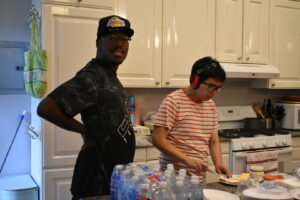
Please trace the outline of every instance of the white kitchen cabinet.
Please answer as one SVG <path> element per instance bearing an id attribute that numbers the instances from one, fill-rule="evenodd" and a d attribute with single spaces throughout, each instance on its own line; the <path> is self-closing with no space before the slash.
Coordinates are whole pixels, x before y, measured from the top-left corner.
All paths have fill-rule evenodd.
<path id="1" fill-rule="evenodd" d="M 96 36 L 99 18 L 112 14 L 112 10 L 95 9 L 87 8 L 81 8 L 69 6 L 63 6 L 44 4 L 43 8 L 42 25 L 43 49 L 47 50 L 48 62 L 48 70 L 47 74 L 48 88 L 48 92 L 52 91 L 55 88 L 62 83 L 70 79 L 96 55 Z M 48 168 L 67 166 L 73 166 L 78 152 L 82 143 L 81 135 L 68 131 L 64 130 L 45 121 L 44 122 L 44 166 Z"/>
<path id="2" fill-rule="evenodd" d="M 292 137 L 292 145 L 293 149 L 292 158 L 292 167 L 290 168 L 294 169 L 298 167 L 300 167 L 300 137 Z"/>
<path id="3" fill-rule="evenodd" d="M 118 14 L 127 18 L 132 22 L 132 27 L 136 31 L 131 42 L 128 57 L 118 70 L 118 76 L 125 87 L 186 87 L 189 83 L 189 77 L 192 65 L 196 60 L 205 56 L 214 56 L 214 51 L 215 41 L 214 37 L 215 17 L 215 0 L 191 0 L 188 2 L 177 0 L 118 0 L 116 10 Z"/>
<path id="4" fill-rule="evenodd" d="M 105 16 L 114 14 L 112 8 L 106 9 L 72 6 L 44 3 L 42 6 L 42 18 L 41 22 L 42 30 L 42 48 L 47 51 L 48 63 L 47 79 L 48 83 L 47 94 L 55 88 L 62 83 L 70 79 L 93 58 L 96 56 L 96 36 L 99 19 Z M 32 163 L 32 172 L 33 176 L 40 185 L 42 200 L 60 200 L 71 199 L 70 192 L 70 186 L 73 169 L 79 151 L 82 144 L 82 139 L 80 135 L 76 133 L 64 130 L 50 123 L 45 120 L 41 120 L 41 124 L 36 122 L 36 127 L 40 127 L 41 131 L 41 141 L 37 140 L 32 144 L 32 160 L 36 163 Z M 39 121 L 35 111 L 39 101 L 32 99 L 32 121 Z M 39 170 L 37 166 L 42 159 L 42 165 Z M 42 176 L 40 181 L 39 174 L 40 169 Z M 79 121 L 80 119 L 76 116 Z"/>
<path id="5" fill-rule="evenodd" d="M 158 163 L 158 159 L 159 159 L 160 152 L 156 147 L 152 146 L 147 146 L 143 147 L 141 146 L 136 148 L 134 159 L 134 162 L 151 162 Z"/>
<path id="6" fill-rule="evenodd" d="M 280 0 L 271 0 L 270 15 L 271 13 L 270 22 L 270 62 L 279 68 L 280 72 L 280 78 L 291 78 L 300 79 L 300 59 L 299 55 L 300 49 L 300 1 Z"/>
<path id="7" fill-rule="evenodd" d="M 216 58 L 222 62 L 245 63 L 256 63 L 267 64 L 268 62 L 269 18 L 269 0 L 217 0 L 216 7 Z"/>
<path id="8" fill-rule="evenodd" d="M 130 40 L 129 51 L 126 60 L 120 65 L 117 74 L 124 87 L 160 87 L 161 81 L 161 48 L 162 44 L 161 33 L 162 18 L 161 9 L 162 9 L 161 0 L 119 0 L 116 8 L 118 15 L 129 19 L 134 30 L 134 34 L 131 41 Z"/>
<path id="9" fill-rule="evenodd" d="M 114 6 L 114 1 L 110 0 L 43 0 L 43 3 L 46 4 L 46 3 L 49 4 L 67 5 L 69 5 L 79 7 L 84 7 L 101 8 L 112 9 Z"/>
<path id="10" fill-rule="evenodd" d="M 70 191 L 72 178 L 73 172 L 73 168 L 64 168 L 60 169 L 57 169 L 45 170 L 43 175 L 44 179 L 44 186 L 46 189 L 44 193 L 43 194 L 43 199 L 56 200 L 65 200 L 72 199 L 72 196 Z"/>
<path id="11" fill-rule="evenodd" d="M 259 80 L 252 81 L 252 87 L 257 88 L 284 89 L 300 89 L 300 59 L 299 55 L 300 49 L 300 1 L 282 0 L 271 0 L 270 3 L 270 63 L 277 67 L 280 71 L 280 75 L 279 79 Z"/>

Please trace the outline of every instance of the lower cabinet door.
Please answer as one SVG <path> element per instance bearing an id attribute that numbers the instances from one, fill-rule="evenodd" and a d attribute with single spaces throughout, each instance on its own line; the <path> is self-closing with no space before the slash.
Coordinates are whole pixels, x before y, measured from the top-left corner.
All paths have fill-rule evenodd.
<path id="1" fill-rule="evenodd" d="M 146 160 L 146 147 L 139 147 L 141 148 L 136 148 L 134 159 L 134 162 L 145 162 Z"/>
<path id="2" fill-rule="evenodd" d="M 73 174 L 73 168 L 62 168 L 58 169 L 54 169 L 44 170 L 43 175 L 43 181 L 44 179 L 43 188 L 43 200 L 71 200 L 72 196 L 70 191 L 72 178 Z"/>

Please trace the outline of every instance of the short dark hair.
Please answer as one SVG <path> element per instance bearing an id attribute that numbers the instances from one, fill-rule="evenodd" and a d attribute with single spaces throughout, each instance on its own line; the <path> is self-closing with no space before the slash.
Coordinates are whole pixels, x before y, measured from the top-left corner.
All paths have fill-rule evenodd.
<path id="1" fill-rule="evenodd" d="M 199 79 L 198 84 L 196 88 L 197 89 L 201 83 L 208 79 L 208 78 L 212 78 L 217 80 L 221 82 L 224 82 L 226 79 L 226 74 L 224 70 L 221 66 L 219 62 L 211 57 L 208 56 L 200 59 L 195 62 L 192 67 L 190 79 L 190 83 L 192 83 L 196 75 L 197 77 L 198 75 Z"/>

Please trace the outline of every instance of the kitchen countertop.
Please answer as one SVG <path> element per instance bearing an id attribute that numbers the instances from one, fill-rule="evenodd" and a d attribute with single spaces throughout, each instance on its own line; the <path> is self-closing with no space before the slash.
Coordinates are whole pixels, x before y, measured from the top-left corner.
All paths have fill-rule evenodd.
<path id="1" fill-rule="evenodd" d="M 151 136 L 143 136 L 143 139 L 139 141 L 137 141 L 136 147 L 139 148 L 145 147 L 149 147 L 153 146 L 152 141 L 152 140 Z M 300 137 L 300 130 L 295 130 L 297 131 L 291 130 L 289 130 L 292 137 Z M 230 138 L 221 137 L 221 135 L 219 138 L 220 142 L 230 142 Z M 138 135 L 137 137 L 139 137 Z"/>

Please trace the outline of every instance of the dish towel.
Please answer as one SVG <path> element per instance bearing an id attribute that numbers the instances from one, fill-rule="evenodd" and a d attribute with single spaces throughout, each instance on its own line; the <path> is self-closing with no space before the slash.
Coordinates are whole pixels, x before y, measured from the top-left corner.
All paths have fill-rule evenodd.
<path id="1" fill-rule="evenodd" d="M 264 166 L 264 173 L 273 173 L 271 172 L 277 173 L 278 171 L 278 155 L 277 151 L 265 151 L 261 152 L 248 152 L 247 155 L 247 171 L 249 171 L 251 165 L 259 165 Z"/>

